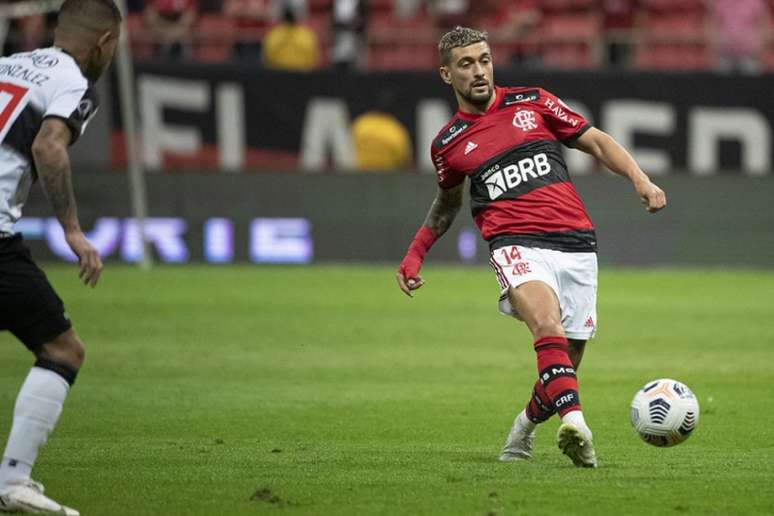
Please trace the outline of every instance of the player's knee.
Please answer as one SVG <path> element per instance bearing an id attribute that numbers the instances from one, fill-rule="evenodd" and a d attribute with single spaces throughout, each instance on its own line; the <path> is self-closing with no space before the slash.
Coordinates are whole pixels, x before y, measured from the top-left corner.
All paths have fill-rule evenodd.
<path id="1" fill-rule="evenodd" d="M 82 341 L 76 333 L 72 330 L 68 331 L 60 335 L 50 342 L 44 344 L 37 355 L 39 359 L 43 359 L 67 365 L 77 371 L 82 365 L 85 359 L 85 347 Z"/>
<path id="2" fill-rule="evenodd" d="M 74 339 L 70 344 L 70 350 L 73 360 L 78 363 L 78 369 L 82 365 L 85 359 L 85 353 L 86 355 L 85 347 L 82 341 L 76 335 Z"/>
<path id="3" fill-rule="evenodd" d="M 535 338 L 538 339 L 546 337 L 560 336 L 564 336 L 564 330 L 560 322 L 552 318 L 545 318 L 547 319 L 537 320 L 533 325 L 533 333 Z"/>

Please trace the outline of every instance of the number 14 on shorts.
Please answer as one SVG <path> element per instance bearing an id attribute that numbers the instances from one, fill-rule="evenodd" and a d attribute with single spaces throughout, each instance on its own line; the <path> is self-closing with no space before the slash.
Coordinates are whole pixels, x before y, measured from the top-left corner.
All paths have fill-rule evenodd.
<path id="1" fill-rule="evenodd" d="M 529 261 L 523 261 L 522 255 L 519 251 L 517 246 L 513 246 L 505 247 L 498 250 L 501 255 L 502 260 L 501 262 L 503 266 L 512 267 L 512 275 L 520 275 L 528 274 L 532 272 Z"/>

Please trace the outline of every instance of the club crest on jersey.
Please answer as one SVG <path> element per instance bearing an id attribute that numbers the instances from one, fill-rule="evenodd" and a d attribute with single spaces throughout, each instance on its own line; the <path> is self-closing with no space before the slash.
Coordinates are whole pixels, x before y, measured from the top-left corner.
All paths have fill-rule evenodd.
<path id="1" fill-rule="evenodd" d="M 512 122 L 514 126 L 521 129 L 525 132 L 527 132 L 538 127 L 535 118 L 535 112 L 528 110 L 520 110 L 515 113 L 514 117 Z"/>

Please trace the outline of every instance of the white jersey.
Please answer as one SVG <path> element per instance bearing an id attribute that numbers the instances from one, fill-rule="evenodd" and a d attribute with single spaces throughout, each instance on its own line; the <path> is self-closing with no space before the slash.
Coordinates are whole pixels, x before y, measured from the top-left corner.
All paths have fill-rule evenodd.
<path id="1" fill-rule="evenodd" d="M 12 233 L 14 224 L 20 217 L 31 186 L 37 177 L 32 156 L 32 144 L 45 118 L 56 117 L 66 122 L 72 133 L 71 144 L 77 140 L 98 108 L 96 94 L 73 57 L 60 49 L 52 47 L 0 58 L 0 233 Z"/>

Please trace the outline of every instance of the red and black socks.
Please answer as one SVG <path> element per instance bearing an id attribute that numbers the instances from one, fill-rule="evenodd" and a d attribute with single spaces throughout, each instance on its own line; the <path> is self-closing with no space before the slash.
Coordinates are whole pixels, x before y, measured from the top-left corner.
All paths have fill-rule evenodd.
<path id="1" fill-rule="evenodd" d="M 535 392 L 539 401 L 563 416 L 572 411 L 577 411 L 581 409 L 576 372 L 567 352 L 568 342 L 565 337 L 555 336 L 538 339 L 534 344 L 537 355 L 539 378 L 538 383 L 542 386 L 544 395 L 541 400 L 540 389 L 536 383 Z M 537 398 L 533 395 L 533 401 Z M 550 401 L 550 405 L 545 404 Z"/>

